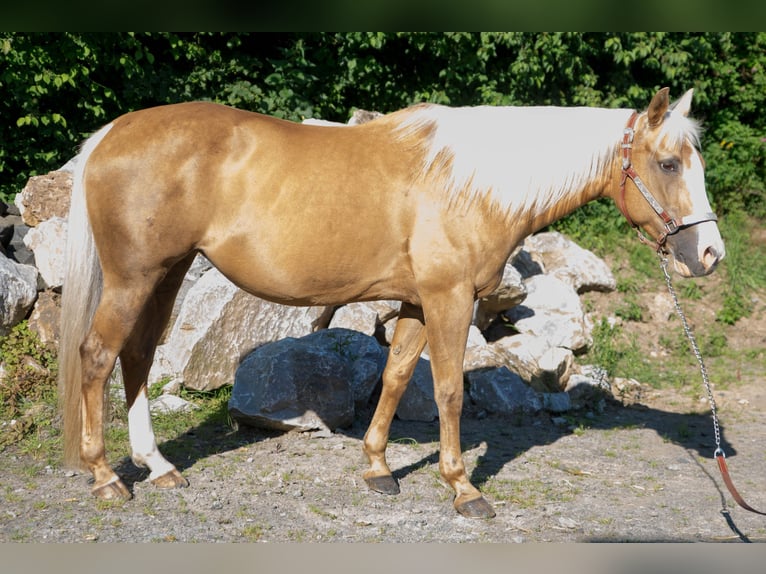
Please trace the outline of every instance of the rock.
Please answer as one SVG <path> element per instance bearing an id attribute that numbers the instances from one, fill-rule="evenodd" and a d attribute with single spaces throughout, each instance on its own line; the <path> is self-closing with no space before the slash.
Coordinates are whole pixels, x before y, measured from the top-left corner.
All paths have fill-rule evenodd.
<path id="1" fill-rule="evenodd" d="M 166 414 L 184 412 L 189 412 L 198 409 L 198 406 L 177 396 L 168 394 L 164 394 L 150 402 L 150 411 L 153 413 L 159 413 Z"/>
<path id="2" fill-rule="evenodd" d="M 661 292 L 656 294 L 655 294 L 649 306 L 649 313 L 652 319 L 656 320 L 665 321 L 676 315 L 676 308 L 671 296 L 668 292 Z"/>
<path id="3" fill-rule="evenodd" d="M 68 171 L 53 171 L 47 174 L 31 177 L 22 191 L 16 195 L 14 203 L 18 207 L 25 224 L 29 226 L 34 227 L 45 221 L 54 217 L 64 218 L 68 216 L 73 178 L 72 173 Z"/>
<path id="4" fill-rule="evenodd" d="M 37 284 L 38 272 L 34 267 L 18 263 L 0 254 L 0 336 L 7 335 L 16 324 L 25 318 L 37 298 Z"/>
<path id="5" fill-rule="evenodd" d="M 213 267 L 209 260 L 203 254 L 198 254 L 195 258 L 185 276 L 175 300 L 173 310 L 164 334 L 160 341 L 163 343 L 171 331 L 180 311 L 183 302 L 188 292 L 191 288 L 200 278 L 204 274 Z"/>
<path id="6" fill-rule="evenodd" d="M 180 378 L 186 388 L 203 391 L 212 390 L 231 383 L 240 360 L 246 353 L 258 346 L 287 337 L 301 336 L 311 333 L 326 311 L 324 307 L 291 307 L 269 302 L 250 295 L 239 289 L 214 268 L 202 276 L 189 290 L 166 342 L 158 348 L 149 378 L 151 384 L 166 378 Z"/>
<path id="7" fill-rule="evenodd" d="M 379 324 L 384 324 L 389 321 L 398 317 L 402 302 L 393 300 L 381 300 L 379 301 L 372 301 L 364 303 L 366 306 L 374 310 L 377 315 Z"/>
<path id="8" fill-rule="evenodd" d="M 0 250 L 3 255 L 10 256 L 9 251 L 15 230 L 15 226 L 21 223 L 21 218 L 18 216 L 3 214 L 0 218 Z M 3 205 L 0 201 L 0 205 Z"/>
<path id="9" fill-rule="evenodd" d="M 351 329 L 371 336 L 373 336 L 378 325 L 378 313 L 366 303 L 351 303 L 340 307 L 335 312 L 330 322 L 329 328 L 340 328 Z"/>
<path id="10" fill-rule="evenodd" d="M 572 286 L 558 278 L 550 275 L 535 275 L 525 280 L 528 292 L 523 304 L 504 312 L 505 316 L 512 322 L 517 330 L 522 333 L 532 334 L 547 341 L 550 347 L 563 347 L 576 351 L 583 349 L 590 343 L 590 335 L 578 294 Z"/>
<path id="11" fill-rule="evenodd" d="M 570 395 L 565 392 L 553 392 L 549 393 L 541 393 L 540 397 L 543 410 L 556 414 L 567 412 L 572 409 L 572 401 Z"/>
<path id="12" fill-rule="evenodd" d="M 433 381 L 430 362 L 420 357 L 416 366 L 412 377 L 401 399 L 396 411 L 396 415 L 400 420 L 411 421 L 431 422 L 438 417 L 438 411 L 434 397 Z"/>
<path id="13" fill-rule="evenodd" d="M 67 235 L 67 222 L 60 217 L 56 216 L 41 222 L 35 227 L 29 230 L 22 241 L 34 254 L 35 264 L 47 288 L 60 288 L 63 282 L 65 270 L 65 255 Z"/>
<path id="14" fill-rule="evenodd" d="M 571 350 L 561 347 L 549 347 L 537 360 L 538 372 L 530 379 L 530 385 L 540 392 L 556 393 L 564 390 L 570 377 L 574 361 L 574 355 Z"/>
<path id="15" fill-rule="evenodd" d="M 543 406 L 539 395 L 531 388 L 516 374 L 504 367 L 499 368 L 482 369 L 466 373 L 466 378 L 469 384 L 469 394 L 474 403 L 488 412 L 507 415 L 523 413 L 533 414 L 539 412 Z"/>
<path id="16" fill-rule="evenodd" d="M 506 357 L 504 353 L 491 344 L 481 346 L 472 346 L 466 348 L 463 366 L 464 373 L 483 368 L 506 366 Z"/>
<path id="17" fill-rule="evenodd" d="M 504 268 L 503 277 L 500 284 L 490 295 L 479 299 L 474 319 L 474 324 L 483 330 L 489 326 L 498 314 L 519 304 L 524 300 L 527 294 L 527 290 L 520 273 L 509 259 Z"/>
<path id="18" fill-rule="evenodd" d="M 584 249 L 559 232 L 546 232 L 533 235 L 525 239 L 523 247 L 530 255 L 532 259 L 540 264 L 545 273 L 553 276 L 569 284 L 579 293 L 595 290 L 600 291 L 613 291 L 616 287 L 616 281 L 611 271 L 604 261 L 589 251 Z"/>
<path id="19" fill-rule="evenodd" d="M 512 371 L 518 374 L 535 389 L 540 392 L 558 392 L 563 390 L 570 375 L 574 360 L 574 355 L 571 350 L 563 347 L 551 346 L 547 339 L 531 334 L 518 334 L 497 340 L 490 345 L 497 353 L 504 357 L 504 364 Z"/>
<path id="20" fill-rule="evenodd" d="M 471 325 L 469 328 L 468 336 L 466 346 L 468 348 L 479 347 L 483 347 L 487 346 L 487 342 L 481 331 L 477 326 Z"/>
<path id="21" fill-rule="evenodd" d="M 302 338 L 276 342 L 257 349 L 247 356 L 238 370 L 230 408 L 238 414 L 231 414 L 250 424 L 272 428 L 298 428 L 302 430 L 333 429 L 338 425 L 337 416 L 329 413 L 329 405 L 325 404 L 325 414 L 321 416 L 312 404 L 319 403 L 325 389 L 332 389 L 332 393 L 341 393 L 341 378 L 350 389 L 356 407 L 366 404 L 383 371 L 387 355 L 385 350 L 373 338 L 351 330 L 341 329 L 327 329 Z M 421 358 L 396 411 L 396 416 L 403 420 L 429 422 L 437 418 L 438 412 L 434 399 L 432 375 L 429 362 Z M 265 381 L 269 389 L 253 390 Z M 310 385 L 316 391 L 302 390 L 301 384 Z M 265 407 L 269 404 L 280 404 L 279 413 L 275 407 Z M 280 388 L 280 378 L 284 375 L 284 386 Z M 305 402 L 305 397 L 311 397 L 312 403 Z M 276 346 L 280 348 L 279 353 L 271 349 Z M 302 364 L 306 372 L 299 372 Z M 313 368 L 314 362 L 321 367 Z"/>
<path id="22" fill-rule="evenodd" d="M 510 259 L 513 265 L 524 279 L 537 275 L 545 273 L 545 270 L 541 261 L 536 261 L 529 252 L 520 247 Z"/>
<path id="23" fill-rule="evenodd" d="M 471 325 L 465 352 L 463 367 L 463 372 L 489 367 L 496 367 L 505 365 L 505 355 L 488 343 L 478 327 Z"/>
<path id="24" fill-rule="evenodd" d="M 620 400 L 635 401 L 640 399 L 644 393 L 643 385 L 637 380 L 630 378 L 625 378 L 615 377 L 612 382 L 612 386 L 611 395 L 620 399 Z M 704 398 L 701 400 L 705 401 L 708 399 Z"/>
<path id="25" fill-rule="evenodd" d="M 307 118 L 301 121 L 303 124 L 332 127 L 357 125 L 366 123 L 384 115 L 379 112 L 356 109 L 346 124 L 339 122 L 332 121 L 316 118 Z"/>
<path id="26" fill-rule="evenodd" d="M 58 348 L 60 329 L 60 296 L 52 291 L 48 290 L 39 292 L 31 314 L 29 317 L 28 324 L 29 329 L 37 334 L 42 343 L 52 348 Z"/>
<path id="27" fill-rule="evenodd" d="M 246 357 L 237 370 L 234 387 L 229 403 L 229 412 L 234 419 L 248 425 L 281 430 L 331 430 L 351 425 L 354 417 L 354 399 L 349 382 L 352 376 L 351 365 L 338 351 L 318 346 L 304 339 L 287 338 L 258 348 Z"/>
<path id="28" fill-rule="evenodd" d="M 32 266 L 36 265 L 34 254 L 24 243 L 24 239 L 30 228 L 22 222 L 20 216 L 6 216 L 8 221 L 7 225 L 11 225 L 13 232 L 8 245 L 5 248 L 5 254 L 10 258 L 19 263 Z"/>
<path id="29" fill-rule="evenodd" d="M 387 348 L 383 347 L 372 337 L 354 330 L 339 328 L 330 328 L 320 330 L 301 339 L 303 343 L 308 344 L 337 353 L 350 367 L 351 376 L 348 381 L 354 400 L 355 408 L 361 408 L 367 405 L 376 387 L 380 381 L 386 363 L 388 352 Z"/>
<path id="30" fill-rule="evenodd" d="M 373 120 L 383 116 L 384 114 L 374 111 L 369 111 L 360 109 L 354 110 L 354 112 L 348 122 L 348 125 L 356 125 L 366 123 Z"/>
<path id="31" fill-rule="evenodd" d="M 573 408 L 578 409 L 587 407 L 598 406 L 604 399 L 612 396 L 611 386 L 604 370 L 599 368 L 591 368 L 583 367 L 580 374 L 572 374 L 566 387 L 566 392 L 570 397 Z"/>

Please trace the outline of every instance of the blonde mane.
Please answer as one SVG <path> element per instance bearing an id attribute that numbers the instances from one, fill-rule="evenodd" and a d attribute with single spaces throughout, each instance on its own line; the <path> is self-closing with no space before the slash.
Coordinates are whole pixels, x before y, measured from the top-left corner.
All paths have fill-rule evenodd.
<path id="1" fill-rule="evenodd" d="M 604 174 L 614 157 L 625 126 L 632 110 L 579 107 L 495 107 L 487 106 L 454 108 L 430 104 L 422 104 L 408 109 L 399 126 L 400 138 L 420 138 L 425 158 L 421 177 L 440 176 L 445 179 L 449 198 L 461 197 L 470 201 L 488 196 L 503 210 L 512 215 L 538 215 L 568 196 L 581 192 L 588 182 Z M 668 136 L 676 140 L 690 137 L 697 142 L 697 131 L 694 122 L 677 114 L 663 128 Z"/>

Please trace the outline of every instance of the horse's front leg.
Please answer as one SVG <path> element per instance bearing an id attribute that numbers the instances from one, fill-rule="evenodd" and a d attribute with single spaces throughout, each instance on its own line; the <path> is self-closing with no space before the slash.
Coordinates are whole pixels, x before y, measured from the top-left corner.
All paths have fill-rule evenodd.
<path id="1" fill-rule="evenodd" d="M 390 426 L 401 398 L 412 375 L 426 342 L 422 309 L 403 303 L 390 348 L 388 360 L 382 378 L 383 382 L 381 395 L 374 415 L 364 439 L 363 450 L 369 461 L 371 467 L 363 474 L 366 483 L 372 490 L 386 494 L 399 494 L 399 488 L 386 461 L 385 452 L 389 436 Z"/>
<path id="2" fill-rule="evenodd" d="M 442 477 L 456 491 L 454 506 L 459 513 L 467 517 L 488 518 L 495 516 L 493 508 L 483 497 L 479 490 L 472 485 L 467 476 L 461 450 L 460 431 L 460 420 L 463 403 L 463 362 L 473 307 L 473 293 L 465 288 L 456 287 L 423 300 L 433 379 L 435 398 L 439 412 L 440 434 L 440 451 L 439 466 Z"/>

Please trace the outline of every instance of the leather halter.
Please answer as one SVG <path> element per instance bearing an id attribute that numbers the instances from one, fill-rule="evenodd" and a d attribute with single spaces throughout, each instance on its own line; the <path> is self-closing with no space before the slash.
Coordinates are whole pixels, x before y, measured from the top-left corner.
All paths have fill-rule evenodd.
<path id="1" fill-rule="evenodd" d="M 676 233 L 682 228 L 708 221 L 718 221 L 715 213 L 709 212 L 688 215 L 680 218 L 671 217 L 651 193 L 633 168 L 631 158 L 632 146 L 635 134 L 635 124 L 639 114 L 634 110 L 624 130 L 621 144 L 622 166 L 622 175 L 620 185 L 620 194 L 617 203 L 618 207 L 631 226 L 636 230 L 641 241 L 655 248 L 656 252 L 665 252 L 664 247 L 668 236 Z M 652 208 L 663 221 L 663 231 L 655 241 L 648 239 L 629 215 L 625 201 L 625 192 L 626 182 L 629 177 L 636 187 Z"/>

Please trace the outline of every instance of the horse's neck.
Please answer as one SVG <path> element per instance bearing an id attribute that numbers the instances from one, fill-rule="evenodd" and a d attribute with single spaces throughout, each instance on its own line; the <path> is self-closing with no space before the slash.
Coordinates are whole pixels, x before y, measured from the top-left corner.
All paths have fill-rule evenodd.
<path id="1" fill-rule="evenodd" d="M 492 193 L 495 199 L 506 208 L 512 220 L 529 222 L 528 232 L 532 233 L 556 221 L 589 202 L 612 193 L 612 189 L 619 185 L 619 144 L 625 124 L 632 111 L 583 108 L 535 108 L 530 117 L 537 122 L 534 136 L 514 138 L 510 144 L 512 156 L 504 165 L 509 175 Z"/>
<path id="2" fill-rule="evenodd" d="M 451 204 L 464 205 L 491 205 L 493 211 L 507 215 L 509 222 L 517 228 L 530 233 L 555 221 L 588 202 L 605 194 L 610 186 L 615 185 L 615 167 L 619 164 L 618 151 L 624 128 L 633 110 L 592 108 L 532 107 L 494 107 L 488 106 L 457 108 L 429 105 L 422 105 L 396 115 L 397 129 L 403 139 L 411 138 L 423 154 L 422 176 L 432 177 L 439 188 L 445 190 Z"/>

